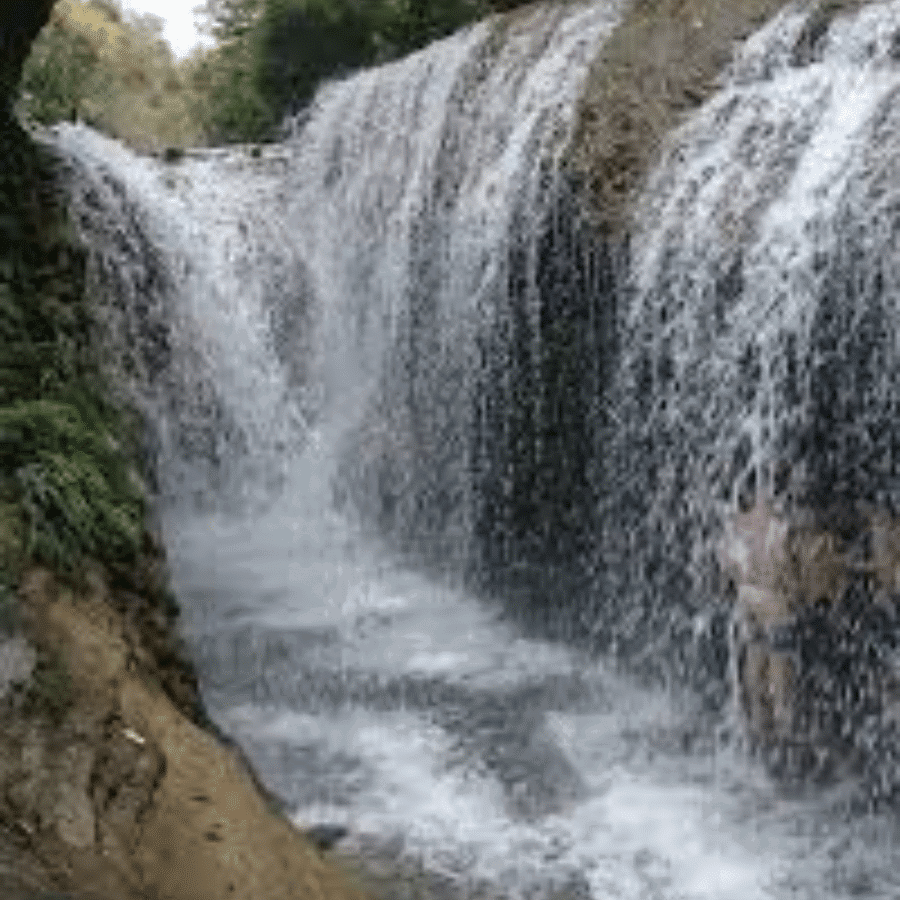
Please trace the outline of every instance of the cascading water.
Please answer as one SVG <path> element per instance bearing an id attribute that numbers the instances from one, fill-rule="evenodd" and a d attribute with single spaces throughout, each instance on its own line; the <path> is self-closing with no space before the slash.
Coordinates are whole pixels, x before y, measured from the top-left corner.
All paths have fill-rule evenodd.
<path id="1" fill-rule="evenodd" d="M 242 505 L 279 484 L 293 451 L 303 446 L 312 409 L 317 405 L 305 386 L 307 290 L 303 263 L 276 212 L 285 206 L 277 175 L 287 160 L 271 153 L 258 162 L 235 163 L 214 154 L 189 169 L 164 171 L 89 132 L 76 129 L 59 135 L 60 146 L 77 140 L 80 151 L 71 158 L 72 209 L 76 226 L 91 248 L 90 273 L 99 311 L 97 344 L 109 354 L 105 363 L 120 391 L 142 411 L 150 428 L 149 440 L 162 496 L 171 504 Z M 219 184 L 231 166 L 235 172 L 231 191 Z"/>
<path id="2" fill-rule="evenodd" d="M 346 821 L 358 845 L 421 859 L 459 897 L 480 884 L 509 897 L 667 898 L 894 897 L 899 892 L 895 827 L 887 817 L 848 815 L 844 788 L 789 799 L 697 725 L 697 703 L 636 689 L 596 656 L 523 634 L 468 590 L 561 607 L 570 595 L 600 640 L 677 669 L 697 663 L 697 623 L 717 608 L 711 556 L 723 506 L 782 460 L 790 469 L 782 489 L 806 502 L 858 497 L 894 508 L 892 403 L 892 101 L 900 76 L 894 62 L 900 3 L 879 4 L 818 31 L 793 7 L 745 45 L 720 91 L 675 135 L 642 200 L 626 272 L 580 221 L 578 193 L 560 169 L 586 68 L 619 14 L 610 4 L 546 6 L 465 30 L 404 60 L 325 87 L 292 138 L 262 150 L 197 151 L 175 165 L 137 158 L 86 128 L 63 126 L 51 137 L 69 168 L 74 220 L 89 250 L 107 369 L 147 416 L 174 579 L 209 710 L 247 749 L 262 777 L 304 821 Z"/>
<path id="3" fill-rule="evenodd" d="M 895 104 L 900 81 L 895 40 L 898 26 L 897 4 L 874 4 L 851 18 L 838 19 L 814 41 L 810 15 L 791 8 L 747 43 L 732 66 L 725 87 L 670 139 L 668 155 L 648 183 L 631 241 L 630 300 L 617 326 L 622 353 L 610 391 L 616 426 L 604 439 L 606 481 L 600 486 L 602 534 L 597 542 L 597 621 L 614 623 L 609 637 L 651 661 L 697 666 L 690 645 L 697 616 L 710 616 L 721 604 L 713 558 L 722 516 L 757 493 L 768 493 L 819 513 L 834 523 L 860 503 L 898 514 L 896 334 L 892 287 L 897 276 L 892 220 Z"/>
<path id="4" fill-rule="evenodd" d="M 586 231 L 558 210 L 566 202 L 558 163 L 570 132 L 572 103 L 598 39 L 612 22 L 594 8 L 576 12 L 547 8 L 525 17 L 477 27 L 443 43 L 441 53 L 418 54 L 403 64 L 365 73 L 325 89 L 299 141 L 292 174 L 290 227 L 314 276 L 322 320 L 319 333 L 330 415 L 349 437 L 340 450 L 342 491 L 396 546 L 441 569 L 490 578 L 501 567 L 534 557 L 529 541 L 552 556 L 543 563 L 560 567 L 572 557 L 572 546 L 558 547 L 541 531 L 578 531 L 585 517 L 565 526 L 595 424 L 604 318 L 599 289 L 603 269 L 586 245 Z M 540 368 L 555 365 L 580 390 L 550 396 Z M 566 273 L 541 263 L 560 254 L 566 241 Z M 544 333 L 553 328 L 570 333 L 551 345 Z M 568 433 L 567 456 L 559 453 L 555 434 Z M 559 459 L 571 459 L 573 472 L 563 471 Z M 542 408 L 564 398 L 563 410 Z M 575 427 L 582 428 L 582 448 L 575 443 Z M 561 478 L 567 490 L 553 496 Z M 546 358 L 552 345 L 559 358 Z"/>

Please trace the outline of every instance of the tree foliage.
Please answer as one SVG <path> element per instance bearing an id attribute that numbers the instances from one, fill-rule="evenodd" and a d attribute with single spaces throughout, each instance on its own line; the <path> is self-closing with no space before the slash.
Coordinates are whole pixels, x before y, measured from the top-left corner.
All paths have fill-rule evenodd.
<path id="1" fill-rule="evenodd" d="M 243 36 L 253 29 L 265 6 L 265 0 L 206 0 L 194 9 L 203 21 L 203 31 L 221 43 Z"/>
<path id="2" fill-rule="evenodd" d="M 518 5 L 522 0 L 205 0 L 196 10 L 203 22 L 202 30 L 215 39 L 215 47 L 195 50 L 188 59 L 178 62 L 162 36 L 162 19 L 123 10 L 120 0 L 60 0 L 35 43 L 23 71 L 19 114 L 43 125 L 68 119 L 85 121 L 142 151 L 195 144 L 268 139 L 274 136 L 283 117 L 307 105 L 322 79 L 342 76 L 357 68 L 394 59 L 493 11 Z"/>
<path id="3" fill-rule="evenodd" d="M 162 37 L 163 21 L 157 16 L 122 11 L 119 0 L 61 0 L 54 9 L 49 22 L 35 42 L 22 74 L 20 114 L 44 125 L 65 119 L 84 120 L 142 150 L 156 150 L 166 146 L 184 146 L 202 141 L 202 134 L 196 122 L 196 102 L 167 42 Z"/>
<path id="4" fill-rule="evenodd" d="M 342 76 L 357 68 L 394 59 L 493 11 L 518 5 L 522 0 L 207 0 L 200 9 L 206 31 L 217 39 L 218 46 L 199 55 L 192 63 L 198 96 L 204 97 L 201 113 L 207 134 L 215 141 L 264 139 L 273 135 L 285 114 L 295 112 L 308 103 L 322 79 Z"/>

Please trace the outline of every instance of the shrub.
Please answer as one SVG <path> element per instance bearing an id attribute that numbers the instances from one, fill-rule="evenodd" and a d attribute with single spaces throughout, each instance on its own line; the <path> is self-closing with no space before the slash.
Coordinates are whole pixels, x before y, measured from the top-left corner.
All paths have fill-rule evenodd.
<path id="1" fill-rule="evenodd" d="M 56 568 L 69 572 L 84 556 L 118 559 L 135 556 L 139 549 L 143 530 L 144 501 L 140 486 L 130 479 L 125 461 L 113 438 L 99 423 L 86 421 L 74 404 L 48 400 L 21 401 L 0 410 L 0 467 L 22 505 L 27 524 L 25 553 Z"/>

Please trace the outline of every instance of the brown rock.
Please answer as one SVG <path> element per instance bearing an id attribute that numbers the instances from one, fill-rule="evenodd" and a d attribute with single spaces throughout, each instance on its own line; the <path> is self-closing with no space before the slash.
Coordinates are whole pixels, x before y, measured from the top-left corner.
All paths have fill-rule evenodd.
<path id="1" fill-rule="evenodd" d="M 74 744 L 63 749 L 54 767 L 54 796 L 51 808 L 41 817 L 49 821 L 62 841 L 69 846 L 81 850 L 92 847 L 95 843 L 96 827 L 93 805 L 90 798 L 90 783 L 94 760 L 94 749 L 84 744 Z"/>
<path id="2" fill-rule="evenodd" d="M 82 596 L 60 587 L 47 572 L 32 570 L 23 578 L 21 594 L 32 639 L 61 656 L 70 670 L 74 700 L 64 723 L 56 730 L 36 724 L 24 729 L 17 743 L 17 784 L 5 793 L 15 801 L 37 852 L 60 881 L 86 895 L 123 899 L 153 896 L 159 900 L 220 900 L 231 896 L 245 900 L 360 900 L 364 895 L 287 820 L 272 810 L 242 756 L 223 747 L 216 737 L 192 721 L 173 702 L 156 679 L 150 658 L 133 644 L 141 637 L 110 604 L 107 588 L 93 577 Z"/>

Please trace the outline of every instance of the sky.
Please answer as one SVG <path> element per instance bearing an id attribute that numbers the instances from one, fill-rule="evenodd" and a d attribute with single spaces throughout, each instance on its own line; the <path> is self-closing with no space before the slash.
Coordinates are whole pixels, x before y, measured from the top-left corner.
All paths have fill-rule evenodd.
<path id="1" fill-rule="evenodd" d="M 177 56 L 184 57 L 197 42 L 211 43 L 210 39 L 203 37 L 197 33 L 194 23 L 193 7 L 199 4 L 200 0 L 125 0 L 123 6 L 127 9 L 132 9 L 142 13 L 151 12 L 161 17 L 167 22 L 164 34 Z"/>

